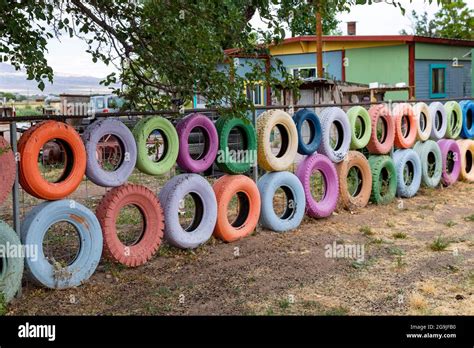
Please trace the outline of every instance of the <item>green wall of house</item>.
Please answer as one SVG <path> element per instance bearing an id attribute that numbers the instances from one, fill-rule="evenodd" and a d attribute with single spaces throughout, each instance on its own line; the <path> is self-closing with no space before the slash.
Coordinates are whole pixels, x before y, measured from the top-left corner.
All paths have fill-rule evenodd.
<path id="1" fill-rule="evenodd" d="M 415 59 L 432 60 L 452 60 L 456 58 L 460 61 L 465 60 L 471 60 L 471 57 L 462 58 L 471 51 L 471 47 L 464 47 L 445 45 L 441 45 L 421 43 L 415 43 Z"/>
<path id="2" fill-rule="evenodd" d="M 346 56 L 348 59 L 346 69 L 346 81 L 351 82 L 367 83 L 375 82 L 391 84 L 395 84 L 401 82 L 405 82 L 408 86 L 409 78 L 409 70 L 408 45 L 354 49 L 346 50 Z M 385 100 L 408 99 L 408 92 L 390 92 L 385 95 Z"/>

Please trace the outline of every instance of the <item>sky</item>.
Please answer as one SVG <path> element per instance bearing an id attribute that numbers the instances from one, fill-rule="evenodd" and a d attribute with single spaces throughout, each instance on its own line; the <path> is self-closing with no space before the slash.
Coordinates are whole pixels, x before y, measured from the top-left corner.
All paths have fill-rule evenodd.
<path id="1" fill-rule="evenodd" d="M 51 39 L 48 44 L 48 51 L 47 58 L 55 73 L 63 75 L 105 77 L 115 69 L 111 66 L 107 66 L 100 62 L 93 63 L 90 55 L 86 52 L 87 46 L 81 39 L 73 38 L 63 37 L 60 42 L 56 39 Z M 357 35 L 383 35 L 398 34 L 401 29 L 410 30 L 410 21 L 408 17 L 404 17 L 398 9 L 382 0 L 382 2 L 370 5 L 358 5 L 352 7 L 350 13 L 340 13 L 337 17 L 341 21 L 340 28 L 344 35 L 346 32 L 346 21 L 357 21 Z M 440 8 L 435 4 L 427 5 L 423 0 L 415 0 L 410 4 L 409 0 L 401 0 L 409 15 L 413 9 L 420 14 L 426 10 L 431 17 Z M 261 26 L 264 24 L 258 18 L 254 18 L 252 23 L 257 26 Z M 466 0 L 469 7 L 474 8 L 474 0 Z"/>

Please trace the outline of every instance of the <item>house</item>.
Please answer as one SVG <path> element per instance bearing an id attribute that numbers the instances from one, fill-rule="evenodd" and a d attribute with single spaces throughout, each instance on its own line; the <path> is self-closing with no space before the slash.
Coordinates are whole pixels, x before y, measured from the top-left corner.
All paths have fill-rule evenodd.
<path id="1" fill-rule="evenodd" d="M 390 100 L 414 98 L 419 99 L 432 99 L 464 97 L 474 96 L 474 73 L 472 69 L 472 60 L 474 48 L 474 41 L 405 35 L 371 36 L 348 35 L 346 36 L 323 36 L 323 63 L 325 78 L 349 83 L 359 83 L 395 89 L 399 87 L 412 87 L 404 90 L 385 93 L 385 99 Z M 236 73 L 242 76 L 255 64 L 260 61 L 263 69 L 268 69 L 269 64 L 275 65 L 275 58 L 279 59 L 288 71 L 303 78 L 316 78 L 316 36 L 301 36 L 285 39 L 279 44 L 269 48 L 269 55 L 250 56 L 240 54 L 238 50 L 228 50 L 227 54 L 237 59 Z M 272 105 L 272 91 L 259 84 L 246 92 L 248 97 L 253 100 L 255 105 Z"/>

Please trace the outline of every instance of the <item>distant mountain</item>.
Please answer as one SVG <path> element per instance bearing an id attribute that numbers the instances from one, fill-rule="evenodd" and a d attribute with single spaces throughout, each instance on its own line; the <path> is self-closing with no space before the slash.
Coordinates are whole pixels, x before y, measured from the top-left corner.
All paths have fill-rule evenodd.
<path id="1" fill-rule="evenodd" d="M 53 85 L 46 81 L 45 82 L 45 88 L 43 92 L 37 88 L 37 82 L 27 80 L 25 72 L 21 71 L 16 71 L 10 64 L 0 63 L 0 91 L 32 95 L 45 94 L 76 93 L 80 94 L 99 93 L 108 93 L 110 92 L 109 88 L 99 84 L 104 79 L 88 76 L 70 76 L 62 74 L 55 74 L 54 76 Z"/>

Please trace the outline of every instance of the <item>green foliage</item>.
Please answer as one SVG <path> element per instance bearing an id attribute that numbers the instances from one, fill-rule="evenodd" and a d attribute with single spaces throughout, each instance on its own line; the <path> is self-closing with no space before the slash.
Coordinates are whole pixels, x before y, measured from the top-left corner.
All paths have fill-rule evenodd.
<path id="1" fill-rule="evenodd" d="M 429 19 L 427 12 L 425 12 L 419 16 L 414 10 L 411 15 L 412 27 L 412 34 L 421 36 L 436 37 L 459 39 L 474 39 L 474 10 L 470 9 L 464 1 L 457 0 L 450 3 L 444 4 L 440 10 L 435 13 L 433 21 Z M 410 34 L 406 31 L 402 30 L 400 34 Z"/>
<path id="2" fill-rule="evenodd" d="M 272 62 L 270 70 L 265 70 L 265 60 L 260 60 L 245 77 L 236 76 L 233 56 L 225 49 L 238 48 L 241 54 L 264 56 L 268 51 L 268 44 L 280 42 L 285 36 L 285 28 L 290 24 L 295 32 L 302 33 L 313 30 L 305 26 L 317 10 L 322 12 L 326 32 L 333 30 L 337 24 L 334 18 L 334 12 L 348 10 L 351 5 L 372 3 L 372 0 L 323 0 L 310 2 L 291 0 L 206 0 L 194 1 L 184 0 L 166 1 L 144 0 L 140 1 L 118 0 L 85 1 L 75 0 L 53 2 L 44 0 L 25 0 L 20 2 L 0 0 L 0 59 L 13 65 L 16 69 L 25 68 L 29 79 L 36 80 L 40 89 L 44 89 L 44 80 L 53 81 L 53 72 L 45 57 L 47 41 L 55 36 L 67 35 L 81 37 L 86 43 L 93 60 L 115 65 L 120 73 L 109 75 L 103 83 L 121 82 L 124 87 L 119 92 L 131 101 L 132 107 L 140 108 L 158 108 L 180 105 L 190 101 L 195 91 L 199 91 L 206 99 L 210 106 L 219 106 L 225 103 L 240 111 L 252 106 L 245 96 L 245 82 L 261 82 L 266 86 L 280 85 L 295 90 L 299 82 L 287 73 L 277 61 Z M 249 21 L 257 12 L 269 28 L 262 30 L 254 30 Z M 404 11 L 399 1 L 393 1 L 393 5 Z M 294 11 L 290 22 L 289 11 L 292 6 Z"/>

